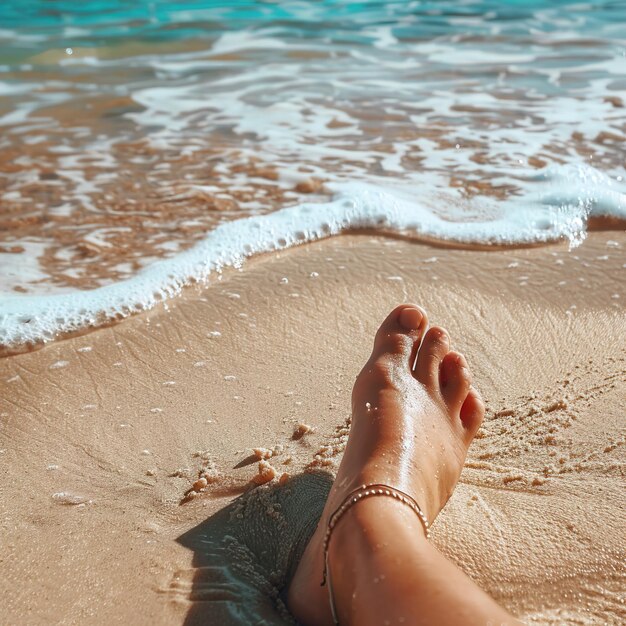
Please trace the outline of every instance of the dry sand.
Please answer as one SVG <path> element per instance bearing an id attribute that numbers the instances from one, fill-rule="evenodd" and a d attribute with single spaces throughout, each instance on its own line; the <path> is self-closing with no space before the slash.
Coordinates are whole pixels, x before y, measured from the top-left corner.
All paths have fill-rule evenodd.
<path id="1" fill-rule="evenodd" d="M 319 515 L 329 479 L 299 475 L 323 448 L 316 465 L 331 471 L 340 458 L 341 428 L 348 416 L 351 384 L 370 350 L 374 329 L 392 307 L 406 300 L 424 305 L 432 321 L 450 329 L 455 348 L 465 352 L 489 407 L 485 424 L 471 451 L 459 487 L 434 526 L 433 541 L 496 599 L 523 619 L 535 623 L 623 623 L 625 619 L 624 381 L 626 324 L 624 282 L 626 235 L 601 231 L 572 253 L 563 244 L 540 248 L 485 252 L 445 249 L 368 235 L 346 236 L 256 259 L 206 288 L 192 288 L 165 307 L 30 353 L 0 360 L 0 624 L 216 624 L 289 623 L 271 601 Z M 280 487 L 264 486 L 224 509 L 258 474 L 258 459 L 277 446 L 275 455 L 266 460 L 279 478 L 285 471 L 293 477 Z M 203 471 L 207 485 L 202 493 L 180 504 Z M 315 428 L 297 439 L 292 436 L 301 423 Z"/>

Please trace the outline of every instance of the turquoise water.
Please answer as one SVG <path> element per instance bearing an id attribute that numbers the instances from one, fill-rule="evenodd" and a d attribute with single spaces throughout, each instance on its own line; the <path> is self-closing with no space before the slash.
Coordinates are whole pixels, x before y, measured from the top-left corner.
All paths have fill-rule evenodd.
<path id="1" fill-rule="evenodd" d="M 229 233 L 226 258 L 234 262 L 250 253 L 365 224 L 385 223 L 431 238 L 479 243 L 538 242 L 566 238 L 575 246 L 584 239 L 589 214 L 626 217 L 624 176 L 626 127 L 626 2 L 228 2 L 65 2 L 44 0 L 0 4 L 0 287 L 18 314 L 31 297 L 120 285 L 167 257 L 177 285 L 221 261 L 216 247 L 206 246 L 210 233 Z M 283 235 L 254 241 L 242 219 L 271 215 L 278 221 L 258 223 Z M 203 253 L 187 266 L 178 255 L 197 243 Z M 168 294 L 167 280 L 156 271 L 149 288 Z M 92 315 L 112 305 L 96 298 Z M 118 294 L 121 310 L 136 305 Z M 315 208 L 300 210 L 307 201 Z"/>
<path id="2" fill-rule="evenodd" d="M 548 33 L 561 30 L 566 25 L 593 35 L 602 34 L 604 25 L 624 23 L 625 2 L 586 2 L 526 0 L 422 2 L 381 1 L 255 2 L 235 0 L 228 2 L 177 2 L 153 0 L 121 1 L 108 0 L 83 2 L 44 0 L 37 1 L 21 0 L 4 4 L 0 9 L 0 22 L 5 29 L 31 34 L 44 35 L 47 40 L 77 45 L 110 42 L 114 39 L 143 38 L 162 41 L 210 36 L 221 29 L 236 30 L 246 28 L 276 27 L 286 34 L 300 36 L 308 32 L 315 38 L 322 36 L 337 37 L 341 31 L 355 32 L 355 41 L 368 44 L 368 36 L 358 34 L 367 25 L 391 25 L 397 38 L 429 37 L 447 35 L 490 32 L 494 24 L 499 24 L 505 33 L 523 35 L 530 29 Z M 84 33 L 65 34 L 63 29 L 69 27 L 84 28 Z"/>

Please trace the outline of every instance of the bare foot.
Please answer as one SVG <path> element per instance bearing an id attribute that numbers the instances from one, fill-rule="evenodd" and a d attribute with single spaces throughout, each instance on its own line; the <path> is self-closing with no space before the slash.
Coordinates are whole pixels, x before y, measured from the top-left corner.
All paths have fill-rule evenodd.
<path id="1" fill-rule="evenodd" d="M 403 305 L 396 308 L 383 323 L 377 333 L 372 355 L 355 382 L 352 397 L 352 422 L 349 441 L 319 524 L 302 557 L 288 591 L 288 606 L 298 621 L 308 626 L 332 624 L 327 588 L 320 586 L 323 569 L 323 543 L 329 517 L 341 504 L 348 493 L 364 483 L 384 483 L 403 490 L 417 500 L 431 524 L 451 495 L 460 475 L 468 448 L 484 416 L 484 405 L 478 392 L 472 388 L 467 363 L 461 354 L 450 351 L 450 341 L 444 328 L 432 327 L 426 332 L 428 321 L 424 311 L 415 305 Z"/>

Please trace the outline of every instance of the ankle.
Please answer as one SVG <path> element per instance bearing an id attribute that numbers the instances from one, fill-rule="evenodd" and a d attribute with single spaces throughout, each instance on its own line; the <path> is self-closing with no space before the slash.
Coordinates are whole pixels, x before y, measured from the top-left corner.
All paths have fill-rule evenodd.
<path id="1" fill-rule="evenodd" d="M 368 604 L 364 600 L 371 586 L 373 576 L 375 583 L 383 582 L 387 572 L 392 572 L 405 560 L 408 553 L 414 556 L 428 549 L 428 543 L 423 525 L 415 512 L 405 504 L 390 497 L 381 495 L 363 499 L 351 506 L 337 523 L 332 532 L 328 548 L 329 592 L 334 597 L 335 607 L 342 624 L 362 623 L 362 607 Z"/>
<path id="2" fill-rule="evenodd" d="M 339 537 L 338 545 L 355 538 L 368 543 L 388 539 L 392 531 L 400 529 L 411 534 L 415 538 L 426 538 L 424 526 L 416 513 L 406 504 L 394 498 L 384 495 L 376 495 L 368 498 L 364 498 L 351 506 L 337 523 L 331 535 L 330 545 L 332 546 L 335 537 Z"/>
<path id="3" fill-rule="evenodd" d="M 358 561 L 383 550 L 392 542 L 394 547 L 405 541 L 413 547 L 427 541 L 424 526 L 413 510 L 405 504 L 393 498 L 381 495 L 364 499 L 351 506 L 337 523 L 331 534 L 328 549 L 328 562 L 335 572 L 338 568 L 346 573 L 346 568 L 358 567 Z"/>

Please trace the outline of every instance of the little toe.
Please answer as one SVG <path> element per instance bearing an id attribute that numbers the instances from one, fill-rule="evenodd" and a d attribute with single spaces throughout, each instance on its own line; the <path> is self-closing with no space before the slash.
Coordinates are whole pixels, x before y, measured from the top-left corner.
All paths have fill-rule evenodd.
<path id="1" fill-rule="evenodd" d="M 440 374 L 441 393 L 451 413 L 457 417 L 470 389 L 471 379 L 469 369 L 466 361 L 463 355 L 457 352 L 451 351 L 442 359 Z"/>
<path id="2" fill-rule="evenodd" d="M 449 339 L 446 331 L 440 327 L 434 326 L 429 329 L 423 339 L 418 354 L 414 374 L 421 383 L 430 388 L 434 389 L 439 387 L 439 374 L 441 362 L 449 350 Z"/>
<path id="3" fill-rule="evenodd" d="M 474 437 L 483 420 L 485 413 L 485 407 L 484 402 L 479 392 L 471 386 L 469 391 L 461 407 L 460 414 L 460 418 L 462 423 L 465 428 L 469 443 Z"/>

